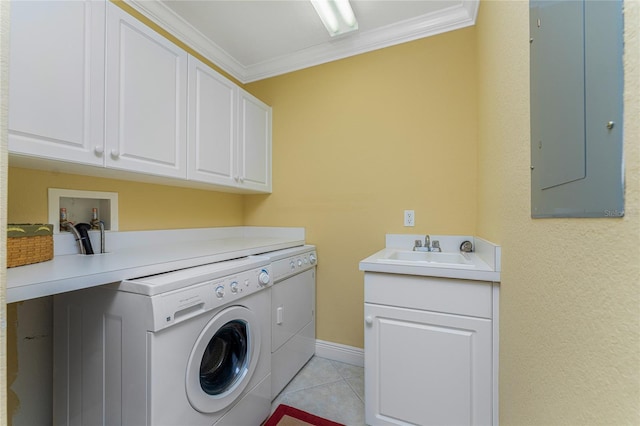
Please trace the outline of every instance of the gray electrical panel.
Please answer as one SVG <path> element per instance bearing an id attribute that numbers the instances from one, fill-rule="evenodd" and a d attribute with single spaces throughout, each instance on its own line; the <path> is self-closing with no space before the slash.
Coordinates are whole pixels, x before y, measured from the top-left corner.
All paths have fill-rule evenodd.
<path id="1" fill-rule="evenodd" d="M 623 132 L 622 120 L 623 116 L 623 25 L 622 0 L 530 0 L 531 168 L 531 213 L 534 218 L 557 217 L 620 217 L 624 215 Z"/>

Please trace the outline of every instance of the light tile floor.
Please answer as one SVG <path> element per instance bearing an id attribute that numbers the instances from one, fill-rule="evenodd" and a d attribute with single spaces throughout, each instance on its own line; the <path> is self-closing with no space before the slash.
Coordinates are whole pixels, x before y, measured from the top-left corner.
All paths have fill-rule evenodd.
<path id="1" fill-rule="evenodd" d="M 364 368 L 314 356 L 292 380 L 274 401 L 272 407 L 273 411 L 280 404 L 286 404 L 325 418 L 350 426 L 364 426 Z"/>

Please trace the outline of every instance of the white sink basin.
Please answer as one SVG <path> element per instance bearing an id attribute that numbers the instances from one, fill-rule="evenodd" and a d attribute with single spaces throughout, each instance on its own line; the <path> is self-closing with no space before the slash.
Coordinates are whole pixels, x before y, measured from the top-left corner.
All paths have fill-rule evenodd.
<path id="1" fill-rule="evenodd" d="M 438 240 L 443 252 L 413 251 L 412 247 L 417 239 L 423 240 L 424 236 L 416 234 L 387 234 L 385 239 L 386 247 L 359 262 L 359 269 L 367 273 L 372 272 L 442 278 L 448 278 L 496 282 L 500 280 L 500 247 L 481 238 L 464 235 L 431 235 L 431 241 Z M 464 241 L 471 241 L 475 251 L 468 253 L 459 252 L 459 248 Z"/>
<path id="2" fill-rule="evenodd" d="M 397 263 L 436 266 L 450 266 L 455 265 L 456 267 L 469 268 L 474 268 L 475 266 L 471 259 L 460 253 L 432 252 L 409 251 L 401 250 L 392 250 L 378 260 L 379 262 L 388 263 Z"/>

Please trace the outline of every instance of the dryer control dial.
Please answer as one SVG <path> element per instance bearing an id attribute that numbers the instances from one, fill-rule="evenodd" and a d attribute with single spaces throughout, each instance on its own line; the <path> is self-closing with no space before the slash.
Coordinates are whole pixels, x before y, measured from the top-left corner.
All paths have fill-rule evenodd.
<path id="1" fill-rule="evenodd" d="M 299 258 L 297 261 L 297 265 L 298 267 L 302 267 L 303 263 L 301 259 Z"/>
<path id="2" fill-rule="evenodd" d="M 317 262 L 317 258 L 315 254 L 311 253 L 309 256 L 309 260 L 311 265 L 313 265 Z"/>
<path id="3" fill-rule="evenodd" d="M 235 281 L 230 284 L 230 289 L 231 293 L 235 293 L 234 294 L 238 293 L 238 283 Z"/>
<path id="4" fill-rule="evenodd" d="M 270 277 L 268 271 L 263 269 L 259 274 L 258 277 L 259 284 L 262 286 L 267 285 L 270 281 Z"/>
<path id="5" fill-rule="evenodd" d="M 223 298 L 224 296 L 224 286 L 220 285 L 216 287 L 215 292 L 217 297 L 219 298 Z"/>

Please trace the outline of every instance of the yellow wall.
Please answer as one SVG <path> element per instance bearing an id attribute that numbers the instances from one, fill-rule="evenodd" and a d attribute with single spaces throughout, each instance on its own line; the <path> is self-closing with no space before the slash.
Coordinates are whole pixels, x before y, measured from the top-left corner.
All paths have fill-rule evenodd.
<path id="1" fill-rule="evenodd" d="M 247 85 L 247 89 L 273 107 L 273 195 L 245 198 L 245 225 L 306 226 L 308 242 L 317 245 L 319 256 L 317 291 L 317 337 L 322 340 L 363 347 L 363 275 L 358 270 L 358 261 L 383 248 L 385 233 L 473 234 L 475 230 L 476 202 L 476 137 L 475 29 L 469 28 L 357 56 Z M 416 228 L 403 228 L 403 209 L 415 209 Z"/>
<path id="2" fill-rule="evenodd" d="M 638 288 L 640 271 L 640 86 L 639 2 L 625 0 L 625 114 L 626 216 L 622 219 L 530 219 L 529 84 L 528 1 L 482 1 L 477 23 L 479 108 L 478 199 L 478 234 L 501 243 L 503 250 L 500 321 L 500 423 L 506 425 L 607 425 L 640 424 L 640 292 Z"/>
<path id="3" fill-rule="evenodd" d="M 9 169 L 8 223 L 48 223 L 47 188 L 55 188 L 113 192 L 118 192 L 119 210 L 119 231 L 159 229 L 175 229 L 226 226 L 238 226 L 243 224 L 243 204 L 241 195 L 109 179 L 25 169 L 13 167 Z"/>

